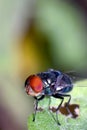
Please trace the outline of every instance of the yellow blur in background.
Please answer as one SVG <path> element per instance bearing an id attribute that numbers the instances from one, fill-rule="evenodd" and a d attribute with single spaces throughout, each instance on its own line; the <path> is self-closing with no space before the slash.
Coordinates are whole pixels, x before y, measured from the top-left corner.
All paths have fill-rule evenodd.
<path id="1" fill-rule="evenodd" d="M 85 3 L 81 6 L 78 1 L 77 3 L 65 0 L 64 1 L 56 0 L 46 0 L 42 1 L 38 0 L 10 0 L 4 1 L 6 0 L 1 0 L 0 3 L 0 130 L 27 130 L 27 116 L 33 112 L 33 98 L 26 95 L 24 88 L 24 83 L 26 78 L 31 74 L 37 73 L 42 71 L 46 71 L 47 69 L 52 68 L 57 69 L 61 71 L 76 70 L 83 70 L 87 65 L 87 43 L 85 19 L 84 11 L 84 7 Z"/>

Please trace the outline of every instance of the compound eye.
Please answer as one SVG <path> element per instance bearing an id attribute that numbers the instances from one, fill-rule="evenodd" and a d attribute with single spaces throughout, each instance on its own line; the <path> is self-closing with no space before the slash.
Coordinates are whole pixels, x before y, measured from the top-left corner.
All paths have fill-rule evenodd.
<path id="1" fill-rule="evenodd" d="M 43 89 L 43 83 L 40 77 L 38 76 L 33 75 L 33 76 L 30 77 L 29 84 L 31 88 L 32 88 L 34 92 L 38 93 L 42 91 Z"/>

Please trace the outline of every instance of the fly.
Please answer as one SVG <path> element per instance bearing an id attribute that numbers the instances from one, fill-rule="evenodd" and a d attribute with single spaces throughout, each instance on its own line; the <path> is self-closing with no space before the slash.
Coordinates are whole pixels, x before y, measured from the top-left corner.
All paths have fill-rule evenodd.
<path id="1" fill-rule="evenodd" d="M 38 102 L 43 99 L 47 96 L 49 97 L 49 101 L 50 100 L 50 96 L 52 96 L 53 97 L 61 100 L 60 104 L 57 106 L 56 111 L 56 121 L 59 126 L 60 124 L 60 123 L 58 119 L 58 112 L 61 107 L 62 104 L 64 100 L 64 97 L 68 97 L 69 98 L 66 104 L 66 107 L 68 111 L 68 107 L 71 99 L 71 95 L 66 93 L 70 92 L 73 88 L 73 84 L 72 79 L 68 74 L 64 73 L 61 72 L 53 69 L 49 69 L 48 71 L 39 73 L 32 75 L 31 75 L 26 79 L 25 84 L 26 93 L 29 95 L 33 96 L 36 101 L 35 106 L 35 110 L 33 118 L 33 121 L 35 121 L 35 118 L 38 107 Z"/>

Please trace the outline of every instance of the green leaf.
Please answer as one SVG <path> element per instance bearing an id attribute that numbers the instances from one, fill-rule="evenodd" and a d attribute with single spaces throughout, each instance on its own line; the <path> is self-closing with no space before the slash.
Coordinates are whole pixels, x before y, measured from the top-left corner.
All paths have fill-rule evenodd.
<path id="1" fill-rule="evenodd" d="M 45 111 L 41 111 L 43 112 L 39 112 L 37 113 L 35 122 L 32 122 L 32 114 L 28 119 L 28 130 L 45 130 L 43 129 L 49 130 L 53 129 L 58 130 L 58 126 L 59 127 L 52 117 L 50 113 L 51 112 Z"/>

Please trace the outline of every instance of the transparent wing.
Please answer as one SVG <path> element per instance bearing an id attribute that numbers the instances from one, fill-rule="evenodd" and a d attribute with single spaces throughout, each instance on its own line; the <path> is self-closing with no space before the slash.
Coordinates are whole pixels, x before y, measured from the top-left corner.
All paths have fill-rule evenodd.
<path id="1" fill-rule="evenodd" d="M 72 79 L 73 83 L 78 82 L 76 81 L 81 81 L 87 79 L 87 75 L 84 73 L 73 71 L 69 71 L 64 73 L 66 74 Z"/>
<path id="2" fill-rule="evenodd" d="M 81 72 L 71 71 L 66 72 L 64 73 L 67 74 L 71 79 L 74 87 L 87 87 L 87 74 L 83 71 L 84 72 L 79 71 Z M 65 87 L 69 86 L 68 85 L 67 83 Z M 81 81 L 81 82 L 80 83 L 80 81 Z M 84 81 L 84 82 L 83 83 L 83 81 Z"/>

